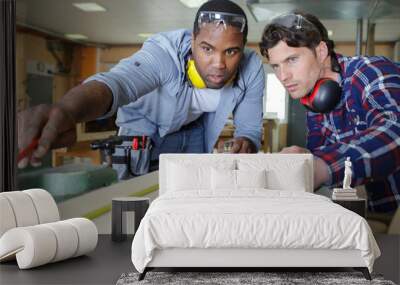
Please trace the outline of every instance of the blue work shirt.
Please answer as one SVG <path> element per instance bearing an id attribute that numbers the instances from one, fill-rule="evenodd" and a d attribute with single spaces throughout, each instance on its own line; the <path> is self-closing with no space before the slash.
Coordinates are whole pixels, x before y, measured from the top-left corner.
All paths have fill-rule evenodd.
<path id="1" fill-rule="evenodd" d="M 141 49 L 131 56 L 122 60 L 108 72 L 96 74 L 85 81 L 95 80 L 106 84 L 112 92 L 113 100 L 111 108 L 102 118 L 110 117 L 118 110 L 116 123 L 120 128 L 120 135 L 146 135 L 151 136 L 157 132 L 161 137 L 179 130 L 184 125 L 189 113 L 193 94 L 193 87 L 186 75 L 186 63 L 191 51 L 191 31 L 181 29 L 175 31 L 159 33 L 146 40 Z M 211 152 L 230 114 L 233 114 L 235 129 L 234 137 L 248 137 L 259 150 L 261 142 L 262 126 L 263 93 L 265 85 L 264 72 L 262 62 L 258 55 L 253 51 L 245 48 L 238 70 L 237 77 L 233 84 L 222 89 L 221 98 L 216 111 L 203 114 L 205 132 L 204 135 L 206 152 Z"/>

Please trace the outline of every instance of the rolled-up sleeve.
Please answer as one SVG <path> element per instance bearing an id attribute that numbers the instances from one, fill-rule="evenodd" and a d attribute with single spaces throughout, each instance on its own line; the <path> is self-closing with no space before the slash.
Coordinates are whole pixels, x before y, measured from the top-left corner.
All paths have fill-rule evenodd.
<path id="1" fill-rule="evenodd" d="M 102 83 L 108 86 L 112 93 L 113 97 L 112 105 L 106 114 L 99 119 L 110 117 L 116 112 L 119 107 L 135 101 L 144 95 L 152 91 L 160 86 L 170 79 L 173 68 L 173 61 L 168 53 L 158 44 L 156 40 L 148 40 L 140 50 L 131 56 L 122 60 L 107 72 L 99 73 L 86 79 L 84 83 L 94 80 Z"/>

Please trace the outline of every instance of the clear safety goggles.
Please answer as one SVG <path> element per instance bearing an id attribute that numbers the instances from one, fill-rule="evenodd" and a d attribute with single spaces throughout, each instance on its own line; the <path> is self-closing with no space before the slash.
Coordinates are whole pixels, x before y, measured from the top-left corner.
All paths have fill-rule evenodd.
<path id="1" fill-rule="evenodd" d="M 244 16 L 236 14 L 219 12 L 205 11 L 201 12 L 198 18 L 198 25 L 200 29 L 204 24 L 209 24 L 211 23 L 216 25 L 216 27 L 220 26 L 221 25 L 226 29 L 227 29 L 227 25 L 233 26 L 239 28 L 242 33 L 243 33 L 246 24 L 246 20 Z"/>
<path id="2" fill-rule="evenodd" d="M 303 31 L 314 31 L 318 33 L 320 33 L 319 32 L 315 25 L 308 20 L 306 18 L 299 14 L 295 14 L 291 13 L 293 14 L 285 14 L 272 19 L 269 25 L 277 25 L 292 30 L 305 32 Z"/>

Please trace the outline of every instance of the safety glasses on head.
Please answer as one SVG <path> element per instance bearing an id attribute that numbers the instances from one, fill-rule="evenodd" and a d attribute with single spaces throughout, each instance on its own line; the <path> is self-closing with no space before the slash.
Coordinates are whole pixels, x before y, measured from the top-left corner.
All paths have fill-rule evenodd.
<path id="1" fill-rule="evenodd" d="M 319 32 L 316 26 L 311 22 L 301 15 L 299 14 L 290 13 L 292 14 L 287 14 L 281 15 L 272 19 L 269 25 L 274 25 L 281 26 L 290 30 L 295 31 L 300 31 L 304 32 L 307 31 L 314 31 L 318 33 L 320 33 Z"/>
<path id="2" fill-rule="evenodd" d="M 236 14 L 219 12 L 206 11 L 202 11 L 199 15 L 198 20 L 198 25 L 200 29 L 204 24 L 209 24 L 211 23 L 216 25 L 217 28 L 221 24 L 226 30 L 228 25 L 239 28 L 242 34 L 246 25 L 246 20 L 244 16 Z"/>

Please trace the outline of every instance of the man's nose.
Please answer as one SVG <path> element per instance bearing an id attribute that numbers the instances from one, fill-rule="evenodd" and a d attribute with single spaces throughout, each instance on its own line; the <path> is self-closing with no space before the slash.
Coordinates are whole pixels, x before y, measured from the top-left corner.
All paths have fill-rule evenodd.
<path id="1" fill-rule="evenodd" d="M 280 81 L 285 82 L 289 80 L 291 76 L 291 75 L 290 71 L 286 68 L 285 67 L 281 67 L 278 73 L 278 77 Z"/>
<path id="2" fill-rule="evenodd" d="M 213 58 L 213 67 L 219 69 L 224 69 L 226 68 L 226 64 L 225 57 L 223 54 L 215 54 L 215 56 Z"/>

